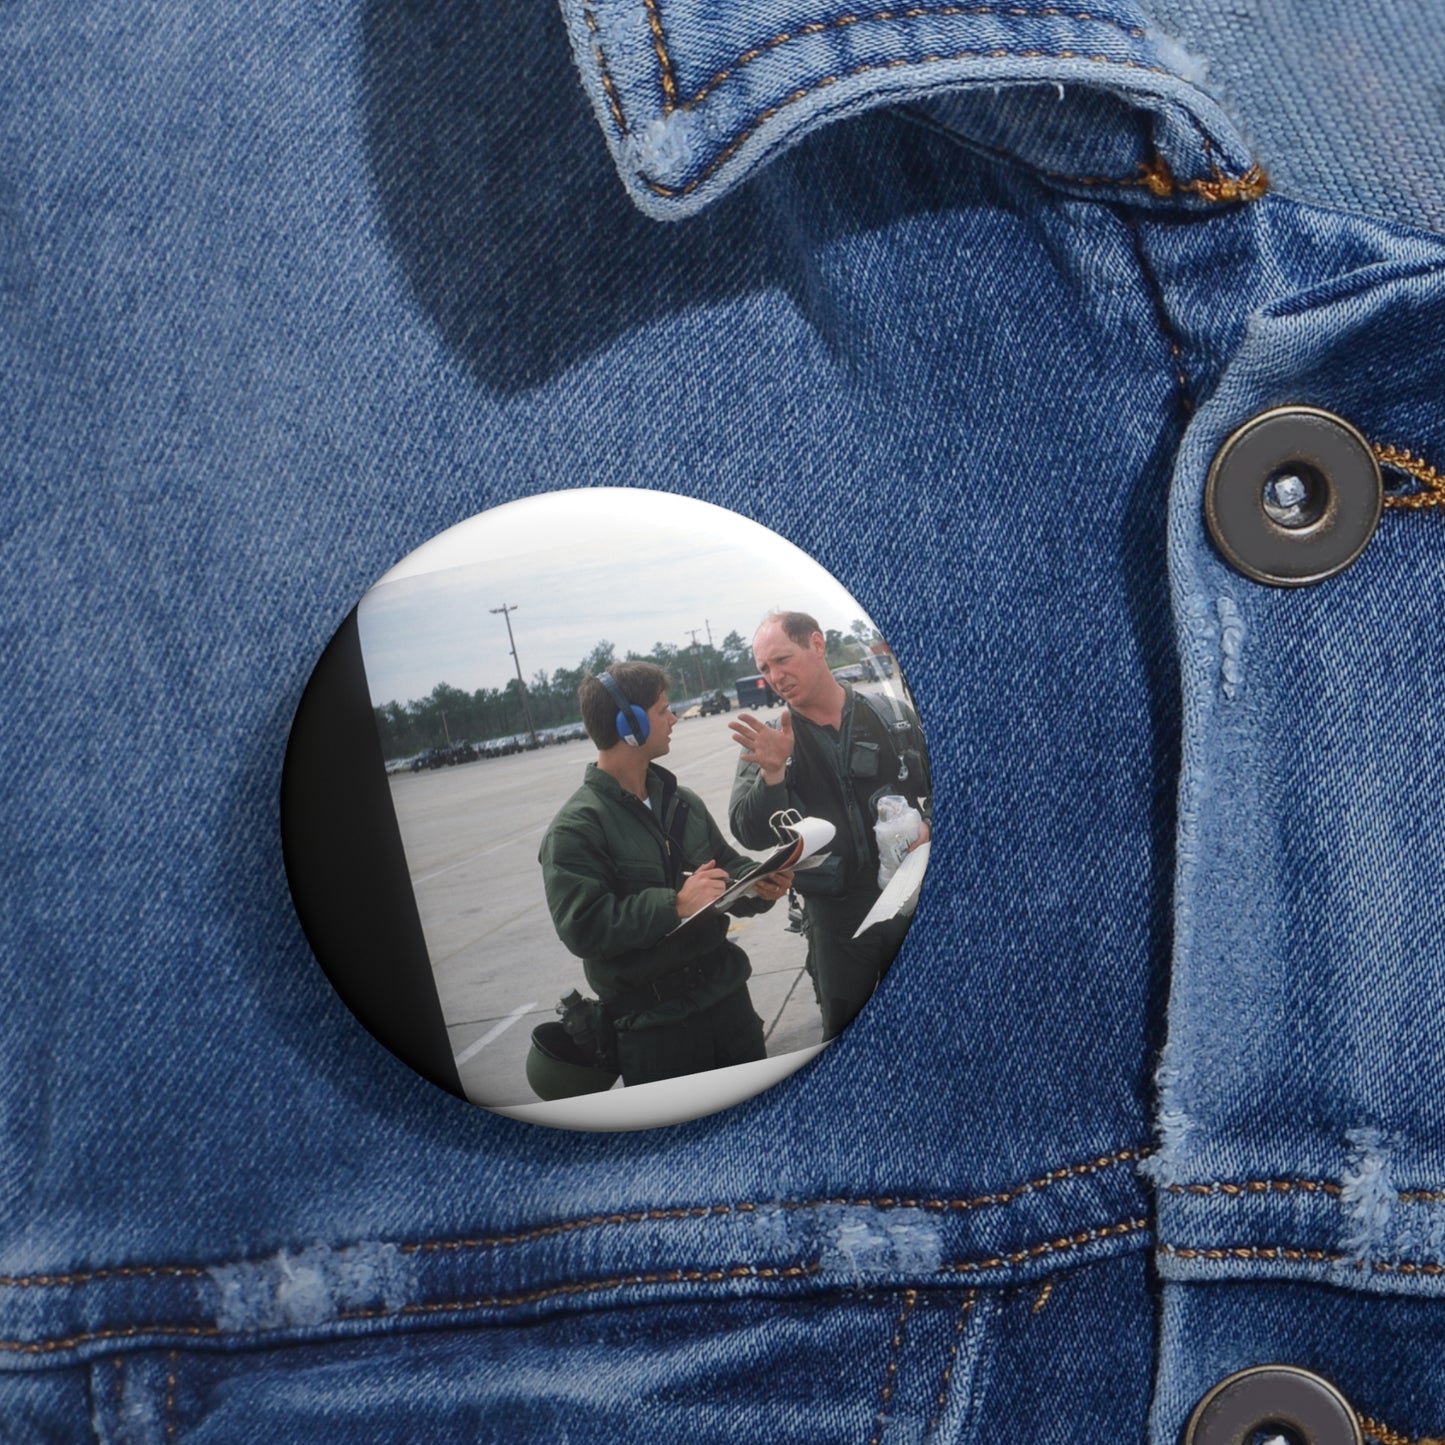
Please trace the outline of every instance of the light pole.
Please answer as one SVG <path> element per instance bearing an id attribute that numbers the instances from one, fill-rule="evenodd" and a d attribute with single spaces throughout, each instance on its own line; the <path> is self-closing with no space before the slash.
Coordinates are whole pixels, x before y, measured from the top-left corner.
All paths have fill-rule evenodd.
<path id="1" fill-rule="evenodd" d="M 499 614 L 504 616 L 509 638 L 510 654 L 514 660 L 524 718 L 533 749 L 539 746 L 527 703 L 526 689 L 510 623 L 510 612 L 518 609 L 517 605 L 504 604 L 500 607 L 489 609 L 493 616 Z"/>
<path id="2" fill-rule="evenodd" d="M 690 634 L 692 641 L 693 652 L 699 686 L 701 688 L 705 687 L 705 678 L 699 649 L 700 645 L 698 639 L 700 629 L 682 629 Z"/>

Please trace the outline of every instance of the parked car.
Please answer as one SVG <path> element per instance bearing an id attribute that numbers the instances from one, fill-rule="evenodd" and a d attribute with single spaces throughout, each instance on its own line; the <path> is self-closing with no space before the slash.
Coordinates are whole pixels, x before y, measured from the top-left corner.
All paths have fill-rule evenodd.
<path id="1" fill-rule="evenodd" d="M 705 716 L 730 712 L 731 708 L 731 701 L 721 689 L 716 689 L 702 697 L 700 704 L 701 715 Z"/>

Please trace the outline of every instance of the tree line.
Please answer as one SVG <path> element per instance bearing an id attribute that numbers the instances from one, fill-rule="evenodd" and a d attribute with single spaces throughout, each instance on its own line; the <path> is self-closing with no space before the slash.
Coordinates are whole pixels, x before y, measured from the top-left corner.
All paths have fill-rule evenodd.
<path id="1" fill-rule="evenodd" d="M 431 748 L 492 739 L 580 721 L 577 690 L 587 672 L 596 675 L 621 660 L 651 662 L 667 670 L 672 680 L 674 699 L 693 697 L 720 687 L 732 697 L 735 679 L 756 672 L 749 640 L 734 630 L 725 635 L 720 646 L 696 642 L 680 645 L 658 641 L 649 653 L 630 651 L 620 660 L 611 641 L 601 639 L 575 668 L 559 668 L 550 674 L 540 669 L 522 691 L 515 676 L 503 688 L 480 688 L 471 693 L 440 681 L 426 697 L 403 703 L 394 700 L 373 709 L 386 760 L 409 757 Z M 861 618 L 846 631 L 827 629 L 829 666 L 856 662 L 878 636 Z"/>

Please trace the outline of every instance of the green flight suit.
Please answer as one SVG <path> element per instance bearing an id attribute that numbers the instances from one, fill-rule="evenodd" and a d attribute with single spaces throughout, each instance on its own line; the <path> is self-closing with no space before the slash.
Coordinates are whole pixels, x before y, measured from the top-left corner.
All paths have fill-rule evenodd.
<path id="1" fill-rule="evenodd" d="M 808 967 L 817 992 L 826 1040 L 834 1037 L 856 1015 L 886 973 L 908 928 L 907 917 L 876 924 L 856 940 L 852 935 L 880 895 L 873 798 L 885 792 L 900 793 L 929 817 L 930 778 L 921 727 L 912 709 L 900 704 L 889 722 L 846 683 L 841 729 L 825 728 L 792 712 L 794 750 L 781 783 L 767 785 L 757 764 L 739 761 L 730 801 L 729 822 L 733 834 L 748 847 L 763 848 L 777 841 L 769 820 L 776 812 L 789 809 L 833 822 L 836 831 L 828 870 L 812 874 L 799 870 L 794 886 L 804 899 L 804 930 L 808 943 Z"/>
<path id="2" fill-rule="evenodd" d="M 746 989 L 751 968 L 744 950 L 728 940 L 727 915 L 699 918 L 677 933 L 676 896 L 685 874 L 712 859 L 736 878 L 754 865 L 725 840 L 700 797 L 655 763 L 648 766 L 648 805 L 626 793 L 612 775 L 591 763 L 580 788 L 565 803 L 548 828 L 539 852 L 548 906 L 561 942 L 583 961 L 585 974 L 615 1028 L 624 1085 L 645 1082 L 765 1058 L 762 1026 Z M 772 902 L 749 897 L 735 904 L 731 912 L 746 916 L 768 910 Z M 682 804 L 685 817 L 678 823 L 673 803 Z"/>

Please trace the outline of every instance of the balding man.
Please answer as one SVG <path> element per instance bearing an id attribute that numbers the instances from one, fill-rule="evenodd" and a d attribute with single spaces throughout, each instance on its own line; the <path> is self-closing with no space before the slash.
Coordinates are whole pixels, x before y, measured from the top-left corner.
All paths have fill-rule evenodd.
<path id="1" fill-rule="evenodd" d="M 833 822 L 836 832 L 833 847 L 820 869 L 798 872 L 793 884 L 805 900 L 804 930 L 808 941 L 808 965 L 818 992 L 825 1038 L 833 1038 L 865 1003 L 891 963 L 907 929 L 906 918 L 876 924 L 856 940 L 852 936 L 879 896 L 876 799 L 889 793 L 903 795 L 927 817 L 930 789 L 926 749 L 916 714 L 893 699 L 875 699 L 837 681 L 826 663 L 826 640 L 816 619 L 802 612 L 776 612 L 763 619 L 752 642 L 757 669 L 787 706 L 777 727 L 743 713 L 729 725 L 742 749 L 728 815 L 733 835 L 746 847 L 763 848 L 775 841 L 770 820 L 779 810 L 792 809 Z M 926 822 L 918 842 L 929 837 Z"/>

